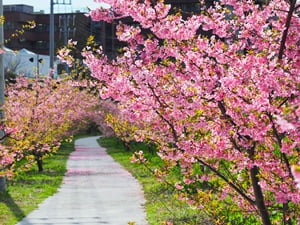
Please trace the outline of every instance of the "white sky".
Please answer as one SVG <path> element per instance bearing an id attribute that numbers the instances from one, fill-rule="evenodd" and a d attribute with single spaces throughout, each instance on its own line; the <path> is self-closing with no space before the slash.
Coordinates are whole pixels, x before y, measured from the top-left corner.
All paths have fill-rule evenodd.
<path id="1" fill-rule="evenodd" d="M 54 5 L 54 13 L 73 12 L 77 10 L 80 10 L 85 12 L 87 7 L 93 9 L 98 7 L 102 4 L 98 3 L 95 3 L 94 0 L 54 0 L 54 2 L 63 2 L 63 1 L 67 2 L 71 1 L 72 5 Z M 50 9 L 50 0 L 3 0 L 3 5 L 20 4 L 30 5 L 34 7 L 34 11 L 38 11 L 43 10 L 47 13 L 49 13 Z"/>

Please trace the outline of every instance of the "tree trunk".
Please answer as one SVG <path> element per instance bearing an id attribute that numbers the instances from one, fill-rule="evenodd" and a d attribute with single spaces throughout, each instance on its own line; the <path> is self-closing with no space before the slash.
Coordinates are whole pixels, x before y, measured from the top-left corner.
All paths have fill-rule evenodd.
<path id="1" fill-rule="evenodd" d="M 123 142 L 123 145 L 126 150 L 127 151 L 131 151 L 130 143 L 125 141 L 121 141 Z"/>
<path id="2" fill-rule="evenodd" d="M 36 160 L 38 168 L 39 173 L 40 172 L 43 172 L 43 163 L 42 159 L 39 158 L 37 159 Z"/>
<path id="3" fill-rule="evenodd" d="M 272 225 L 271 223 L 269 214 L 265 204 L 264 198 L 261 187 L 259 184 L 259 180 L 258 176 L 259 172 L 259 168 L 256 166 L 254 166 L 254 167 L 250 169 L 250 173 L 252 185 L 254 191 L 255 199 L 255 203 L 259 211 L 263 224 L 264 225 Z"/>
<path id="4" fill-rule="evenodd" d="M 292 225 L 292 221 L 289 216 L 289 210 L 288 201 L 287 203 L 283 203 L 283 224 L 286 225 Z"/>

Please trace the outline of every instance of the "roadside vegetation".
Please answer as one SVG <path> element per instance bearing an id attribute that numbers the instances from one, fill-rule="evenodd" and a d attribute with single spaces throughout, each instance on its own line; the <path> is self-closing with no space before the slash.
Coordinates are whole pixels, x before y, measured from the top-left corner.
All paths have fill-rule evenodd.
<path id="1" fill-rule="evenodd" d="M 69 155 L 74 149 L 74 143 L 75 139 L 83 137 L 82 135 L 80 136 L 76 136 L 71 142 L 63 142 L 58 151 L 50 157 L 44 160 L 44 172 L 39 172 L 34 164 L 28 171 L 21 171 L 15 175 L 12 179 L 7 181 L 7 192 L 0 192 L 0 225 L 14 225 L 34 209 L 45 199 L 55 193 L 60 186 L 64 175 L 66 171 L 66 162 Z"/>

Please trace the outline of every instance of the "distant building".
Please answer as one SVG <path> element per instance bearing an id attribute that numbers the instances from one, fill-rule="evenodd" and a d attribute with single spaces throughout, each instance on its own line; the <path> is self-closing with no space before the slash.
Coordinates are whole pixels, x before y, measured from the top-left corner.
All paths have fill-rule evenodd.
<path id="1" fill-rule="evenodd" d="M 15 50 L 25 48 L 38 54 L 49 55 L 49 28 L 50 14 L 45 14 L 42 12 L 34 12 L 33 6 L 25 5 L 4 5 L 3 9 L 5 18 L 4 31 L 4 36 L 6 40 L 10 39 L 5 45 L 9 48 Z M 68 39 L 72 39 L 78 41 L 79 47 L 84 45 L 89 35 L 100 32 L 93 30 L 99 28 L 98 26 L 92 25 L 91 19 L 82 12 L 76 12 L 74 13 L 64 13 L 54 14 L 55 26 L 55 47 L 56 49 L 65 45 Z M 35 28 L 27 31 L 22 35 L 18 37 L 11 37 L 14 32 L 18 29 L 21 29 L 22 25 L 29 21 L 31 21 L 34 20 L 36 24 Z"/>
<path id="2" fill-rule="evenodd" d="M 11 75 L 21 74 L 28 77 L 34 77 L 38 74 L 39 75 L 45 76 L 49 75 L 50 58 L 49 55 L 46 55 L 36 54 L 24 48 L 23 49 L 19 49 L 18 52 L 12 51 L 12 50 L 5 47 L 4 50 L 5 50 L 3 63 L 5 74 L 7 78 Z"/>

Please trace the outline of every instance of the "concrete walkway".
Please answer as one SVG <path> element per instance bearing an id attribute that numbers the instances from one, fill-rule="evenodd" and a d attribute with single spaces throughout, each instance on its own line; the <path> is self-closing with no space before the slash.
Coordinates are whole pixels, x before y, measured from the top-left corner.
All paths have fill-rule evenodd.
<path id="1" fill-rule="evenodd" d="M 100 147 L 96 141 L 98 137 L 90 137 L 80 139 L 75 142 L 76 150 L 71 154 L 67 163 L 68 171 L 65 176 L 61 187 L 56 194 L 46 199 L 39 207 L 16 225 L 63 225 L 67 224 L 96 225 L 125 225 L 129 222 L 136 222 L 135 225 L 147 225 L 145 213 L 143 208 L 144 200 L 143 194 L 140 186 L 136 180 L 107 154 L 104 148 Z"/>

